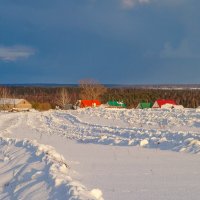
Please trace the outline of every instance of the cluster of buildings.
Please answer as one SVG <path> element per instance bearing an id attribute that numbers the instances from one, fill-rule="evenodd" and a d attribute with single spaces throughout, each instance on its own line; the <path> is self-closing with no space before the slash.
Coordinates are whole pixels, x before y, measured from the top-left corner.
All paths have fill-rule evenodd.
<path id="1" fill-rule="evenodd" d="M 150 108 L 172 108 L 181 109 L 185 108 L 181 105 L 177 105 L 175 101 L 170 99 L 159 99 L 154 102 L 155 103 L 149 102 L 150 103 L 143 102 L 139 103 L 137 107 L 135 107 L 141 109 Z"/>
<path id="2" fill-rule="evenodd" d="M 76 103 L 77 107 L 83 108 L 86 107 L 96 107 L 102 105 L 102 103 L 98 100 L 79 100 L 77 104 Z M 113 107 L 126 108 L 126 106 L 123 102 L 115 101 L 108 101 L 106 105 L 108 106 L 106 107 Z"/>
<path id="3" fill-rule="evenodd" d="M 2 98 L 1 98 L 0 101 L 0 108 L 1 110 L 20 111 L 27 111 L 32 108 L 32 106 L 27 100 L 23 99 Z M 155 103 L 149 102 L 140 102 L 137 106 L 136 108 L 138 109 L 155 108 L 174 108 L 181 109 L 184 107 L 181 105 L 177 105 L 175 101 L 173 100 L 167 99 L 169 100 L 163 99 L 159 99 L 154 102 Z M 97 107 L 103 104 L 98 100 L 78 100 L 76 104 L 71 107 L 73 109 L 89 107 Z M 112 108 L 126 108 L 126 106 L 123 102 L 117 101 L 108 101 L 105 107 Z M 68 108 L 67 104 L 66 106 L 66 110 Z"/>
<path id="4" fill-rule="evenodd" d="M 140 102 L 137 106 L 136 108 L 138 109 L 153 108 L 175 108 L 180 109 L 185 108 L 181 105 L 177 105 L 175 101 L 170 99 L 159 99 L 154 102 L 155 103 L 149 102 Z M 88 107 L 94 107 L 102 105 L 100 104 L 102 103 L 98 100 L 79 100 L 77 106 L 81 108 Z M 126 106 L 123 102 L 117 101 L 108 101 L 106 105 L 106 107 L 115 108 L 126 108 Z"/>

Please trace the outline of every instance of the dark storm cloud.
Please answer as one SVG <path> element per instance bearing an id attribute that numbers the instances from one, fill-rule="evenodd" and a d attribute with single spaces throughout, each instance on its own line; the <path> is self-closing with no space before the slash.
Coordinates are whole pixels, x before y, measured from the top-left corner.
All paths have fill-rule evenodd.
<path id="1" fill-rule="evenodd" d="M 42 0 L 38 1 L 22 0 L 2 0 L 0 8 L 0 25 L 1 29 L 0 34 L 0 67 L 3 72 L 0 76 L 1 83 L 10 81 L 14 76 L 16 82 L 53 82 L 76 83 L 80 79 L 86 77 L 91 77 L 107 83 L 138 83 L 189 82 L 198 81 L 197 73 L 200 73 L 200 69 L 196 67 L 200 59 L 200 41 L 199 37 L 200 31 L 200 26 L 198 22 L 200 2 L 196 0 L 124 0 Z M 179 71 L 183 69 L 179 76 L 170 75 L 174 72 Z M 18 69 L 27 69 L 20 75 L 16 73 Z M 194 80 L 187 73 L 194 74 Z M 6 63 L 6 54 L 9 61 L 15 61 Z M 30 79 L 26 78 L 28 73 Z"/>

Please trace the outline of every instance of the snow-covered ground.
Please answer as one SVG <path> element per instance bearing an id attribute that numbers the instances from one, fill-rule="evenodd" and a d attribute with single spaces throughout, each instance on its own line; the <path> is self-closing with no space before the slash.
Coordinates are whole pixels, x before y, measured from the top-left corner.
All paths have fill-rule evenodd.
<path id="1" fill-rule="evenodd" d="M 200 173 L 199 169 L 200 161 L 200 113 L 194 109 L 174 110 L 164 110 L 158 109 L 138 110 L 95 108 L 90 108 L 73 111 L 59 111 L 16 113 L 12 113 L 0 112 L 0 132 L 1 136 L 0 151 L 0 199 L 104 199 L 114 200 L 119 199 L 130 199 L 145 200 L 154 199 L 169 200 L 174 199 L 178 200 L 199 199 L 200 193 Z"/>
<path id="2" fill-rule="evenodd" d="M 1 138 L 0 145 L 0 170 L 1 168 L 0 177 L 0 199 L 68 199 L 95 199 L 91 194 L 91 192 L 87 191 L 85 187 L 81 184 L 72 180 L 69 176 L 69 167 L 62 156 L 56 152 L 53 148 L 46 145 L 40 145 L 35 141 L 30 142 L 26 140 L 21 141 L 14 139 L 5 139 Z"/>

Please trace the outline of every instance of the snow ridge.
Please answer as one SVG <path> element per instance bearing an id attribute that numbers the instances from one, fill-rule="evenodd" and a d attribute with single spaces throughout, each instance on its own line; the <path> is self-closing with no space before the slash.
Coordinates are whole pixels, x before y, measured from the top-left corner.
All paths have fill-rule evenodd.
<path id="1" fill-rule="evenodd" d="M 63 156 L 57 153 L 52 146 L 38 144 L 36 141 L 22 140 L 13 139 L 0 137 L 0 150 L 1 162 L 3 163 L 1 169 L 0 177 L 2 177 L 0 182 L 1 184 L 0 198 L 7 199 L 38 199 L 37 191 L 32 191 L 31 188 L 39 188 L 40 184 L 46 185 L 41 192 L 43 196 L 40 195 L 40 199 L 60 199 L 83 200 L 103 200 L 101 191 L 97 189 L 90 191 L 84 186 L 79 182 L 72 179 L 68 174 L 69 167 L 66 162 Z M 22 192 L 26 189 L 26 191 Z M 49 191 L 48 193 L 45 191 Z M 18 153 L 15 152 L 22 152 Z"/>
<path id="2" fill-rule="evenodd" d="M 200 126 L 199 124 L 200 114 L 195 112 L 195 110 L 174 111 L 164 110 L 147 110 L 143 111 L 137 110 L 126 110 L 112 111 L 100 108 L 95 109 L 82 109 L 79 111 L 61 111 L 44 113 L 39 117 L 40 122 L 37 124 L 42 124 L 42 127 L 37 130 L 41 133 L 43 129 L 50 134 L 58 134 L 69 139 L 74 139 L 82 143 L 91 143 L 107 145 L 128 146 L 138 146 L 152 148 L 157 148 L 163 150 L 173 150 L 171 151 L 198 153 L 200 152 Z M 39 125 L 34 126 L 31 118 L 28 125 L 35 127 Z M 146 123 L 143 121 L 146 120 Z"/>

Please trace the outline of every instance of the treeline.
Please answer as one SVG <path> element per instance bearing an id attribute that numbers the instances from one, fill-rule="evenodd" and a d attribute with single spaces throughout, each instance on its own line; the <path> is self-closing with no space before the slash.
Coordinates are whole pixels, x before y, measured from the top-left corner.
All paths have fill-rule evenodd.
<path id="1" fill-rule="evenodd" d="M 151 89 L 117 88 L 107 88 L 101 95 L 100 93 L 98 99 L 105 103 L 109 100 L 113 100 L 122 101 L 126 104 L 128 108 L 132 108 L 136 107 L 139 102 L 153 102 L 157 99 L 171 99 L 175 100 L 177 104 L 180 104 L 188 108 L 195 108 L 200 106 L 200 90 L 192 90 L 188 89 L 182 90 L 176 90 L 170 89 L 166 90 L 158 89 Z M 50 108 L 55 108 L 59 94 L 61 88 L 36 87 L 9 87 L 9 93 L 12 97 L 17 98 L 22 98 L 27 99 L 36 109 L 38 106 L 42 106 Z M 81 87 L 65 87 L 67 92 L 70 97 L 70 103 L 74 104 L 78 99 L 83 99 L 83 94 L 81 97 Z"/>
<path id="2" fill-rule="evenodd" d="M 49 87 L 10 87 L 8 88 L 10 96 L 10 97 L 17 98 L 22 98 L 27 100 L 32 104 L 33 108 L 40 110 L 44 110 L 53 109 L 57 106 L 57 102 L 60 94 L 61 89 L 63 89 L 64 88 L 57 87 L 53 88 Z M 78 95 L 80 91 L 80 89 L 79 88 L 69 87 L 65 87 L 65 89 L 69 95 L 70 97 L 70 103 L 74 104 L 77 100 L 79 98 Z"/>
<path id="3" fill-rule="evenodd" d="M 139 102 L 155 102 L 155 100 L 160 99 L 172 99 L 176 101 L 176 103 L 182 105 L 187 108 L 195 108 L 199 106 L 200 106 L 200 90 L 189 90 L 191 89 L 183 90 L 175 90 L 171 89 L 167 90 L 157 89 L 137 89 L 129 88 L 131 89 L 125 88 L 114 88 L 112 89 L 108 89 L 108 91 L 104 94 L 103 99 L 103 101 L 114 100 L 123 100 L 126 105 L 130 108 L 136 107 Z"/>

